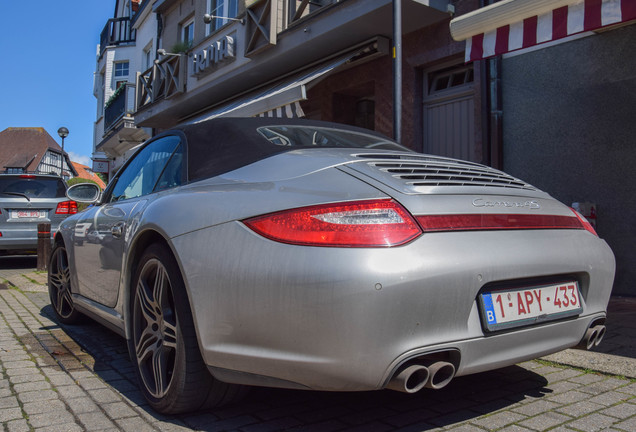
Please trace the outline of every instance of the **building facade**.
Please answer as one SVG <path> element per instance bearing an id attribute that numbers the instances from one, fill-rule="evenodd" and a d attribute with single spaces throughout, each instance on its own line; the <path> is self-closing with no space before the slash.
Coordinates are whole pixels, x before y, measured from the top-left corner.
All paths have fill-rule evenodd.
<path id="1" fill-rule="evenodd" d="M 193 122 L 218 116 L 297 116 L 363 126 L 391 136 L 394 132 L 392 37 L 394 24 L 391 0 L 324 0 L 320 1 L 288 0 L 235 1 L 217 0 L 160 0 L 153 3 L 153 9 L 161 18 L 160 45 L 166 52 L 151 69 L 141 74 L 137 82 L 137 108 L 135 119 L 138 125 L 160 130 L 185 122 Z M 463 45 L 452 40 L 447 28 L 453 13 L 467 12 L 479 6 L 477 1 L 425 1 L 403 0 L 401 19 L 403 33 L 402 143 L 417 150 L 433 152 L 488 163 L 481 136 L 479 71 L 463 63 Z"/>
<path id="2" fill-rule="evenodd" d="M 135 0 L 116 0 L 113 18 L 108 20 L 101 34 L 100 43 L 97 49 L 97 58 L 93 93 L 97 101 L 96 121 L 94 127 L 93 153 L 94 169 L 107 174 L 115 172 L 131 154 L 131 150 L 151 136 L 152 131 L 137 126 L 134 121 L 135 101 L 136 92 L 135 88 L 137 73 L 150 67 L 156 58 L 156 36 L 157 22 L 150 5 L 151 1 Z"/>

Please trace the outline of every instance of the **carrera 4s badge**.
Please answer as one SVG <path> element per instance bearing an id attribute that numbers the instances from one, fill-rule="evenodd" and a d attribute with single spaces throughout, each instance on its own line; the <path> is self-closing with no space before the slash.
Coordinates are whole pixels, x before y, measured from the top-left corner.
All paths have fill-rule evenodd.
<path id="1" fill-rule="evenodd" d="M 540 204 L 536 201 L 508 201 L 492 200 L 488 200 L 481 198 L 477 198 L 473 200 L 472 205 L 476 207 L 491 207 L 520 208 L 539 209 L 541 208 Z"/>

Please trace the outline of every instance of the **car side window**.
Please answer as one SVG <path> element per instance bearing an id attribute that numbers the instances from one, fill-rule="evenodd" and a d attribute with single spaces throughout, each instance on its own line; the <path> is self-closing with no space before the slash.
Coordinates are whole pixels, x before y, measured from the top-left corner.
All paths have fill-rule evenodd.
<path id="1" fill-rule="evenodd" d="M 183 178 L 183 146 L 179 145 L 173 153 L 170 158 L 154 189 L 154 192 L 174 187 L 182 184 Z"/>
<path id="2" fill-rule="evenodd" d="M 180 143 L 180 138 L 176 136 L 168 136 L 154 141 L 146 146 L 138 153 L 134 157 L 119 176 L 111 194 L 111 202 L 129 199 L 149 194 L 154 191 L 157 182 L 176 149 Z"/>

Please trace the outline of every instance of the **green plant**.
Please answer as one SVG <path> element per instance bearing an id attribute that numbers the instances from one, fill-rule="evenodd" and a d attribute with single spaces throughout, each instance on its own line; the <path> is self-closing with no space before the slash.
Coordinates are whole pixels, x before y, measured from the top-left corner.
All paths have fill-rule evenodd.
<path id="1" fill-rule="evenodd" d="M 89 179 L 77 177 L 75 177 L 70 179 L 66 182 L 68 186 L 71 186 L 75 184 L 84 183 L 89 183 L 98 184 L 96 181 Z"/>
<path id="2" fill-rule="evenodd" d="M 192 45 L 192 41 L 180 41 L 182 42 L 178 42 L 171 47 L 170 52 L 177 54 L 181 53 L 185 53 L 191 49 Z"/>
<path id="3" fill-rule="evenodd" d="M 115 100 L 125 89 L 126 85 L 122 85 L 118 87 L 114 93 L 113 93 L 105 104 L 105 108 L 108 108 Z"/>

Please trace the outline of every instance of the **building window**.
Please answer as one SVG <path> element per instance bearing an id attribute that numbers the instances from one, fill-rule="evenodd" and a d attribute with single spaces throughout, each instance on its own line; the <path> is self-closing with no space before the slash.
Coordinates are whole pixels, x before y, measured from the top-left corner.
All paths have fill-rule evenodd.
<path id="1" fill-rule="evenodd" d="M 211 23 L 207 25 L 206 36 L 214 32 L 231 21 L 223 18 L 235 18 L 238 14 L 238 0 L 208 0 L 207 11 L 208 14 L 220 18 L 214 18 Z"/>
<path id="2" fill-rule="evenodd" d="M 439 71 L 432 73 L 429 77 L 428 95 L 432 95 L 442 93 L 472 84 L 474 80 L 474 75 L 472 65 Z"/>
<path id="3" fill-rule="evenodd" d="M 192 18 L 181 25 L 181 42 L 188 45 L 188 46 L 192 46 L 194 39 L 194 19 Z"/>
<path id="4" fill-rule="evenodd" d="M 147 70 L 151 68 L 153 64 L 152 51 L 152 46 L 153 46 L 152 42 L 143 50 L 142 57 L 143 71 Z"/>
<path id="5" fill-rule="evenodd" d="M 129 64 L 128 60 L 123 62 L 118 62 L 114 64 L 114 75 L 115 79 L 120 78 L 127 78 L 129 74 Z"/>

